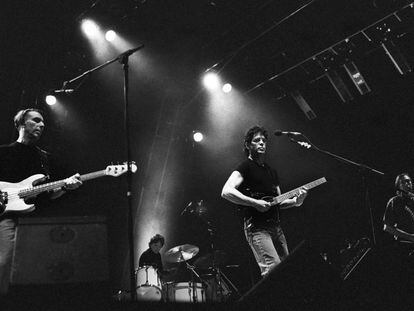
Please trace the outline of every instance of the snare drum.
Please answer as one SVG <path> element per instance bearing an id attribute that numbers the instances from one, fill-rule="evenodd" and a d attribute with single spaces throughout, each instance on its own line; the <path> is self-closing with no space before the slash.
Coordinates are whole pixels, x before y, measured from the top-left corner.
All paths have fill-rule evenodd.
<path id="1" fill-rule="evenodd" d="M 143 266 L 136 270 L 136 286 L 137 300 L 148 301 L 159 301 L 162 297 L 160 280 L 157 272 L 155 268 L 151 266 Z"/>
<path id="2" fill-rule="evenodd" d="M 206 300 L 205 291 L 201 283 L 185 282 L 178 282 L 180 283 L 175 283 L 168 286 L 167 300 L 171 302 L 205 302 Z"/>

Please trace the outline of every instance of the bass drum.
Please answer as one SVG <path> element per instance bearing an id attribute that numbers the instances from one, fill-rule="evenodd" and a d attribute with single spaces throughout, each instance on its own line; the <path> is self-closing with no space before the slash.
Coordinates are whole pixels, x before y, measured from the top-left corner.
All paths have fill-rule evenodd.
<path id="1" fill-rule="evenodd" d="M 177 283 L 173 283 L 169 284 L 167 288 L 166 287 L 167 294 L 166 300 L 169 302 L 186 302 L 197 303 L 206 302 L 205 290 L 201 283 L 187 282 L 181 282 Z"/>
<path id="2" fill-rule="evenodd" d="M 161 285 L 159 277 L 157 271 L 154 267 L 150 266 L 143 266 L 136 270 L 136 288 L 137 300 L 142 301 L 160 301 L 162 297 Z"/>

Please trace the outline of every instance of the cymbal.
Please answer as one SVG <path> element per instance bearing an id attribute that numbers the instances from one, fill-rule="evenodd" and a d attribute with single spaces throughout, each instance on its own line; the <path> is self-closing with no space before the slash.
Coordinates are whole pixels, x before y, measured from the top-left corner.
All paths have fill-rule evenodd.
<path id="1" fill-rule="evenodd" d="M 225 251 L 217 250 L 213 252 L 215 253 L 209 253 L 199 258 L 194 262 L 194 266 L 201 269 L 208 269 L 213 267 L 222 266 L 224 265 L 226 259 L 226 255 Z"/>
<path id="2" fill-rule="evenodd" d="M 199 252 L 199 248 L 196 246 L 188 244 L 184 244 L 172 248 L 166 252 L 164 256 L 166 261 L 169 262 L 181 262 L 186 261 L 192 258 Z"/>

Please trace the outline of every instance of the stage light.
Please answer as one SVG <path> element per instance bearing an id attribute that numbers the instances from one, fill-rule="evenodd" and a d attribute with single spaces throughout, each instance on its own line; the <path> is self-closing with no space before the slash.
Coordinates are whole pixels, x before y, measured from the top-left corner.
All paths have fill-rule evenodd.
<path id="1" fill-rule="evenodd" d="M 217 74 L 213 72 L 208 72 L 204 75 L 203 82 L 204 85 L 207 89 L 212 90 L 216 89 L 218 88 L 220 84 L 220 80 Z"/>
<path id="2" fill-rule="evenodd" d="M 354 62 L 350 61 L 351 62 L 346 63 L 343 65 L 347 73 L 360 93 L 362 95 L 363 95 L 370 92 L 371 90 L 360 71 L 359 70 Z"/>
<path id="3" fill-rule="evenodd" d="M 193 133 L 193 140 L 196 142 L 201 142 L 203 139 L 203 134 L 201 132 L 195 131 Z"/>
<path id="4" fill-rule="evenodd" d="M 382 43 L 381 42 L 381 46 L 399 73 L 402 75 L 410 73 L 412 69 L 410 65 L 398 46 L 391 40 L 389 40 Z"/>
<path id="5" fill-rule="evenodd" d="M 57 101 L 56 97 L 53 95 L 47 95 L 45 99 L 46 103 L 50 106 L 55 105 Z"/>
<path id="6" fill-rule="evenodd" d="M 227 83 L 223 85 L 222 89 L 224 93 L 228 93 L 231 92 L 232 88 L 232 85 L 228 83 Z"/>
<path id="7" fill-rule="evenodd" d="M 337 72 L 336 70 L 327 70 L 325 74 L 331 84 L 339 96 L 341 100 L 345 103 L 353 100 L 354 98 L 351 92 L 348 88 L 343 80 Z"/>
<path id="8" fill-rule="evenodd" d="M 106 32 L 105 37 L 108 42 L 111 42 L 115 40 L 116 36 L 116 32 L 112 30 L 110 30 Z"/>
<path id="9" fill-rule="evenodd" d="M 99 31 L 99 29 L 98 25 L 94 22 L 90 20 L 83 20 L 82 23 L 82 29 L 87 36 L 89 37 L 93 37 L 97 35 Z"/>
<path id="10" fill-rule="evenodd" d="M 295 90 L 290 92 L 291 97 L 295 100 L 296 103 L 310 121 L 316 118 L 317 117 L 315 113 L 309 105 L 302 95 L 298 90 Z"/>

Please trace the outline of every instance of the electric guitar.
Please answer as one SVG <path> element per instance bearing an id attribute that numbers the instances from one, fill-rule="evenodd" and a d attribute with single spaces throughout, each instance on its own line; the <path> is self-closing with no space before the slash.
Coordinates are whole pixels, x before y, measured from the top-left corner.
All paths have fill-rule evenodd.
<path id="1" fill-rule="evenodd" d="M 50 191 L 61 188 L 66 184 L 64 179 L 36 186 L 33 186 L 34 182 L 46 176 L 42 174 L 35 174 L 17 183 L 1 182 L 0 180 L 0 216 L 5 213 L 9 212 L 26 213 L 33 211 L 35 208 L 35 204 L 26 204 L 25 199 L 33 198 L 44 192 Z M 126 163 L 121 165 L 110 165 L 106 167 L 106 169 L 85 174 L 80 176 L 80 181 L 85 181 L 105 176 L 110 176 L 117 177 L 127 172 L 128 170 L 128 166 Z M 136 164 L 132 162 L 130 165 L 131 172 L 135 173 L 137 169 Z"/>
<path id="2" fill-rule="evenodd" d="M 277 196 L 266 196 L 262 193 L 253 192 L 248 194 L 250 196 L 256 199 L 261 199 L 266 201 L 272 203 L 272 207 L 268 210 L 264 212 L 261 212 L 255 209 L 251 208 L 249 210 L 248 222 L 253 225 L 258 225 L 266 223 L 279 223 L 279 209 L 275 206 L 288 199 L 292 198 L 300 193 L 300 189 L 304 189 L 309 190 L 327 182 L 326 178 L 322 177 L 309 183 Z M 246 207 L 242 207 L 241 211 L 243 208 L 246 212 Z"/>
<path id="3" fill-rule="evenodd" d="M 259 197 L 263 200 L 270 202 L 274 205 L 275 205 L 279 204 L 287 199 L 293 198 L 294 196 L 299 195 L 300 188 L 301 189 L 309 190 L 322 184 L 328 181 L 325 179 L 327 178 L 323 177 L 318 179 L 299 187 L 280 195 L 276 196 L 265 196 Z"/>

